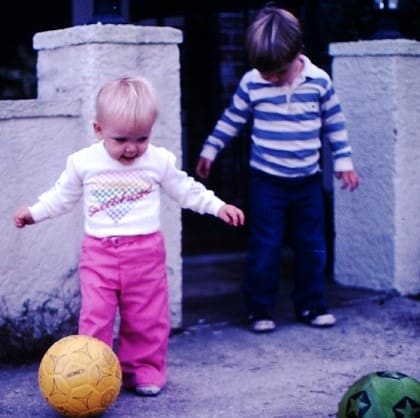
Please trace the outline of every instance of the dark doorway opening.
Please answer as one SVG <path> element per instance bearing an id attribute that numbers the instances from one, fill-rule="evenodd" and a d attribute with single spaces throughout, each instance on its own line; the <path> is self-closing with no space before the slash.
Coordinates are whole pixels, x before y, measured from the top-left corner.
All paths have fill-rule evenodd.
<path id="1" fill-rule="evenodd" d="M 240 78 L 247 68 L 244 46 L 244 37 L 246 28 L 257 10 L 266 3 L 262 1 L 244 0 L 246 1 L 201 2 L 195 6 L 182 1 L 174 3 L 169 7 L 159 7 L 159 1 L 148 4 L 132 2 L 130 11 L 132 20 L 152 24 L 175 26 L 183 31 L 184 40 L 180 46 L 181 64 L 181 96 L 183 143 L 183 168 L 191 175 L 195 177 L 195 168 L 203 142 L 212 129 L 223 110 L 228 104 Z M 190 211 L 183 211 L 182 216 L 183 227 L 182 248 L 183 256 L 210 253 L 243 252 L 246 248 L 247 236 L 247 228 L 231 228 L 218 219 L 207 215 L 202 216 Z M 249 137 L 245 131 L 229 145 L 214 162 L 211 176 L 204 184 L 227 202 L 236 205 L 246 211 Z M 301 15 L 301 1 L 283 1 L 281 5 L 299 16 Z"/>

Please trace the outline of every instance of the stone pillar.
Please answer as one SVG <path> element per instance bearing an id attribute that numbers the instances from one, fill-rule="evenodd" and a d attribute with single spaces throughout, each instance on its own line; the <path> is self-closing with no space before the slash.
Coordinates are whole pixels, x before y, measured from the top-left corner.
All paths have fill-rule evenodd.
<path id="1" fill-rule="evenodd" d="M 341 284 L 381 290 L 395 290 L 402 295 L 420 293 L 420 80 L 419 76 L 420 60 L 420 42 L 403 39 L 391 40 L 377 40 L 330 44 L 330 53 L 333 58 L 332 72 L 335 88 L 342 102 L 348 123 L 349 134 L 354 153 L 354 163 L 361 177 L 361 187 L 352 194 L 337 188 L 334 193 L 335 215 L 335 280 Z"/>
<path id="2" fill-rule="evenodd" d="M 96 140 L 93 133 L 94 101 L 98 90 L 105 81 L 125 75 L 142 75 L 148 78 L 155 87 L 159 103 L 159 118 L 153 130 L 151 140 L 154 144 L 164 146 L 176 155 L 179 168 L 181 164 L 180 78 L 180 65 L 178 44 L 182 42 L 182 32 L 178 29 L 166 27 L 148 27 L 133 25 L 115 25 L 98 23 L 39 33 L 35 35 L 33 41 L 34 49 L 38 51 L 37 71 L 38 79 L 38 98 L 44 100 L 77 98 L 82 100 L 81 108 L 82 124 L 81 134 L 86 140 L 86 145 Z M 170 287 L 172 327 L 179 327 L 182 321 L 181 310 L 182 299 L 181 230 L 181 209 L 174 203 L 164 196 L 162 204 L 162 228 L 166 238 L 168 273 Z"/>

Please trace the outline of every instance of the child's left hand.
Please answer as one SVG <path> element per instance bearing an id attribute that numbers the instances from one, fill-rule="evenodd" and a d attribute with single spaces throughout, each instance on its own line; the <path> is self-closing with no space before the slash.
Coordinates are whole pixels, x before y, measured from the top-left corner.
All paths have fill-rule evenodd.
<path id="1" fill-rule="evenodd" d="M 336 172 L 335 177 L 341 181 L 341 188 L 344 189 L 349 188 L 350 192 L 356 189 L 359 185 L 360 181 L 359 176 L 355 170 L 354 170 L 349 171 Z"/>
<path id="2" fill-rule="evenodd" d="M 244 224 L 244 219 L 245 219 L 243 211 L 235 206 L 228 204 L 224 204 L 219 211 L 217 216 L 230 225 L 235 226 L 240 226 Z"/>

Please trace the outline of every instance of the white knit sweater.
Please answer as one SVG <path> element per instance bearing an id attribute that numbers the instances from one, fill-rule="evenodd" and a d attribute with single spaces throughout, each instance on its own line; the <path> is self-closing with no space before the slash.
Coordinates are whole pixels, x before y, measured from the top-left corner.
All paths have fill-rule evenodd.
<path id="1" fill-rule="evenodd" d="M 129 166 L 124 165 L 109 156 L 101 141 L 68 156 L 66 167 L 53 188 L 39 196 L 38 202 L 29 208 L 35 222 L 61 215 L 71 210 L 83 196 L 85 223 L 85 233 L 97 237 L 137 235 L 156 232 L 160 227 L 160 192 L 164 192 L 177 202 L 181 207 L 190 209 L 201 214 L 207 213 L 216 216 L 224 202 L 200 183 L 175 166 L 175 156 L 168 150 L 150 144 L 144 154 Z"/>

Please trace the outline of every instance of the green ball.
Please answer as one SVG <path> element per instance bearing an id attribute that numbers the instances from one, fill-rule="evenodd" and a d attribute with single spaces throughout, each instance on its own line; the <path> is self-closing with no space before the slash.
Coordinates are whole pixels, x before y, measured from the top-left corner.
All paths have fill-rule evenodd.
<path id="1" fill-rule="evenodd" d="M 420 382 L 413 378 L 403 373 L 391 371 L 378 371 L 366 375 L 357 380 L 346 392 L 339 403 L 338 418 L 420 418 Z"/>

